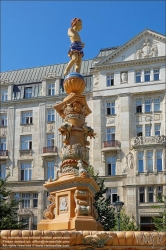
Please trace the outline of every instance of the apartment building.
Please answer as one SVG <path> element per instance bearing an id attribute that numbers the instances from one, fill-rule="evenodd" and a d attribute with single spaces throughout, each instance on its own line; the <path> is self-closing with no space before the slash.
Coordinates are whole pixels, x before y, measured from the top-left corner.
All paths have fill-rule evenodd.
<path id="1" fill-rule="evenodd" d="M 118 195 L 123 202 L 126 213 L 133 218 L 142 230 L 153 230 L 153 216 L 159 216 L 159 211 L 153 208 L 154 203 L 159 204 L 156 196 L 166 195 L 166 79 L 165 75 L 166 65 L 166 37 L 156 32 L 146 29 L 120 47 L 114 47 L 100 50 L 99 54 L 91 60 L 83 61 L 81 73 L 84 77 L 86 82 L 86 89 L 84 93 L 87 98 L 87 102 L 92 112 L 87 118 L 87 122 L 97 134 L 95 140 L 91 140 L 90 149 L 90 163 L 104 180 L 108 189 L 107 195 L 109 195 L 112 203 L 116 201 Z M 62 139 L 58 131 L 62 121 L 54 109 L 54 105 L 62 101 L 66 96 L 63 87 L 63 74 L 66 64 L 59 64 L 35 68 L 10 71 L 1 73 L 1 97 L 0 120 L 0 178 L 5 178 L 6 174 L 10 171 L 10 186 L 16 199 L 20 197 L 23 201 L 19 209 L 19 216 L 26 218 L 29 223 L 29 229 L 35 229 L 38 221 L 42 219 L 44 210 L 48 204 L 47 199 L 48 194 L 43 185 L 48 178 L 54 178 L 60 162 L 59 153 L 62 146 Z"/>

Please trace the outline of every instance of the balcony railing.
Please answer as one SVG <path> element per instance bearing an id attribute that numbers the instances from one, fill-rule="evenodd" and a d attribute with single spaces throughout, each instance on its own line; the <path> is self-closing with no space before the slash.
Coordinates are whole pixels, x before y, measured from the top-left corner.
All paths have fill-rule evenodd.
<path id="1" fill-rule="evenodd" d="M 47 147 L 43 147 L 43 153 L 57 153 L 57 147 L 55 146 L 51 146 Z"/>
<path id="2" fill-rule="evenodd" d="M 8 150 L 0 150 L 0 156 L 8 156 Z"/>
<path id="3" fill-rule="evenodd" d="M 118 148 L 116 147 L 120 148 L 120 142 L 117 140 L 112 140 L 108 141 L 104 141 L 103 143 L 103 147 L 105 148 L 110 147 L 114 147 Z"/>

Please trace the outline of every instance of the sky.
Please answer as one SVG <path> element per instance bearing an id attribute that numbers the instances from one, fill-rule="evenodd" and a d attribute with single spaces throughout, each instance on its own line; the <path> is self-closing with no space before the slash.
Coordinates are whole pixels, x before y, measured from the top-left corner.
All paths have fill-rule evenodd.
<path id="1" fill-rule="evenodd" d="M 20 69 L 63 63 L 69 61 L 68 55 L 68 49 L 70 45 L 70 41 L 68 36 L 67 31 L 70 26 L 71 20 L 75 17 L 81 18 L 84 26 L 80 32 L 81 40 L 85 43 L 84 54 L 84 60 L 95 58 L 101 49 L 122 45 L 147 28 L 162 34 L 166 34 L 166 0 L 149 0 L 141 1 L 137 0 L 123 1 L 114 0 L 104 1 L 55 1 L 44 0 L 38 1 L 26 0 L 15 1 L 1 0 L 1 56 L 0 60 L 1 64 L 1 72 Z"/>

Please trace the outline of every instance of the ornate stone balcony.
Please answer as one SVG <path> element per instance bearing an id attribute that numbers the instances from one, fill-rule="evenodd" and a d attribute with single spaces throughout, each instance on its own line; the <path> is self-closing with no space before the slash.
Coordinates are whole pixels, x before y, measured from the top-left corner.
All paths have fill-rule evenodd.
<path id="1" fill-rule="evenodd" d="M 103 144 L 102 152 L 111 151 L 119 151 L 120 149 L 120 142 L 117 140 L 111 140 L 109 141 L 104 141 Z"/>
<path id="2" fill-rule="evenodd" d="M 131 144 L 132 148 L 133 148 L 145 145 L 146 147 L 146 145 L 157 144 L 166 144 L 166 136 L 162 135 L 161 136 L 157 135 L 159 136 L 151 136 L 145 137 L 141 136 L 133 137 L 131 140 Z"/>
<path id="3" fill-rule="evenodd" d="M 50 146 L 46 147 L 43 147 L 43 152 L 42 156 L 52 156 L 57 155 L 57 147 L 55 146 Z"/>
<path id="4" fill-rule="evenodd" d="M 0 159 L 3 160 L 7 159 L 8 157 L 8 150 L 0 150 Z"/>

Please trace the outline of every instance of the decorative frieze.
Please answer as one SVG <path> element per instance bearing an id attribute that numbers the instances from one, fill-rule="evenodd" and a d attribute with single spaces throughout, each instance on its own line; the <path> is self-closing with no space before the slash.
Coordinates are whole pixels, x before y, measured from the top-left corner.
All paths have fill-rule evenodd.
<path id="1" fill-rule="evenodd" d="M 157 144 L 162 144 L 166 143 L 166 136 L 162 135 L 160 136 L 155 136 L 145 137 L 139 136 L 138 138 L 138 136 L 131 139 L 131 146 L 133 147 L 141 145 Z"/>

